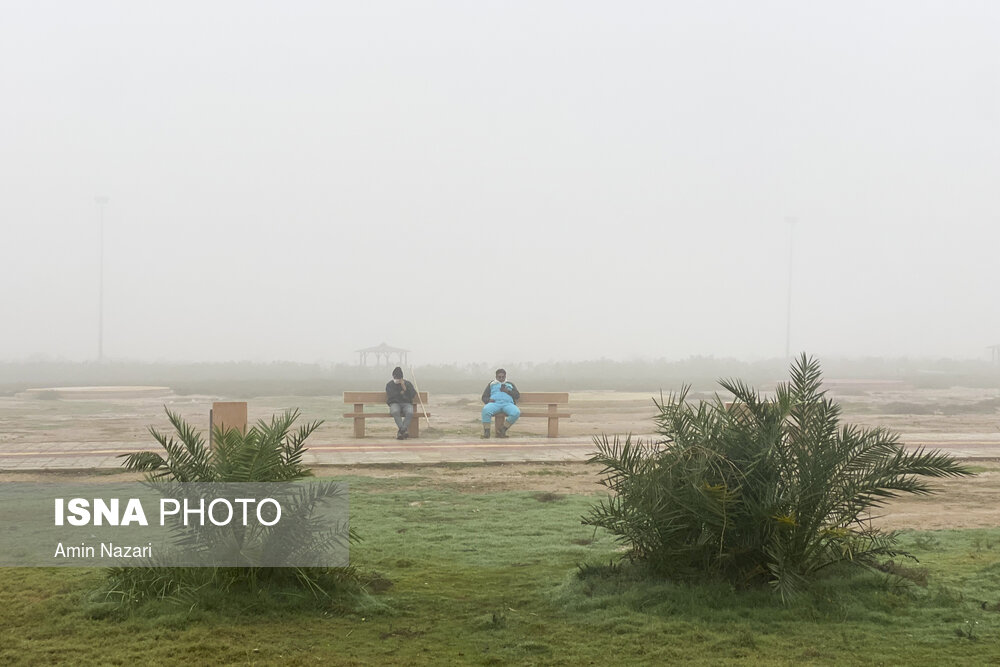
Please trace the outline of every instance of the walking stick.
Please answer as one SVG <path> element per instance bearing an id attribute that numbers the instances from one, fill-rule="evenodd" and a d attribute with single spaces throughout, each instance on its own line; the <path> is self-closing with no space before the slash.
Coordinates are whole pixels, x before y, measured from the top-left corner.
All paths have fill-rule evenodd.
<path id="1" fill-rule="evenodd" d="M 417 397 L 422 411 L 427 422 L 427 426 L 431 428 L 431 422 L 425 407 L 422 401 L 420 394 L 419 386 L 416 379 L 412 366 L 409 366 L 409 373 L 413 379 L 414 388 L 416 389 Z"/>

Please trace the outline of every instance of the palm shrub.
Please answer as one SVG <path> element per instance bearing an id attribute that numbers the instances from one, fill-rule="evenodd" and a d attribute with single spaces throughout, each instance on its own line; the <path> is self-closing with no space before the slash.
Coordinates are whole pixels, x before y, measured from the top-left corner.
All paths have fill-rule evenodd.
<path id="1" fill-rule="evenodd" d="M 167 479 L 177 482 L 283 482 L 305 478 L 313 474 L 303 465 L 302 458 L 306 449 L 304 442 L 323 422 L 315 421 L 304 424 L 293 430 L 294 425 L 299 416 L 298 410 L 288 410 L 271 418 L 270 422 L 260 420 L 244 433 L 239 430 L 216 427 L 213 433 L 213 447 L 208 446 L 203 435 L 175 413 L 167 409 L 166 413 L 177 437 L 164 433 L 151 426 L 149 432 L 165 451 L 166 456 L 158 452 L 144 451 L 123 455 L 123 465 L 127 470 L 145 472 L 151 480 Z"/>
<path id="2" fill-rule="evenodd" d="M 168 409 L 166 414 L 174 433 L 164 433 L 151 426 L 149 430 L 164 452 L 142 451 L 123 455 L 123 467 L 131 471 L 146 472 L 146 482 L 167 490 L 177 483 L 290 482 L 312 476 L 312 472 L 301 461 L 306 450 L 305 441 L 323 422 L 315 421 L 294 427 L 300 412 L 292 409 L 271 417 L 270 421 L 261 420 L 245 431 L 216 428 L 213 432 L 213 445 L 209 447 L 203 434 Z M 256 598 L 273 591 L 283 598 L 297 598 L 305 591 L 308 598 L 332 601 L 334 594 L 358 592 L 362 576 L 353 568 L 326 568 L 310 567 L 276 568 L 246 566 L 242 567 L 118 567 L 109 569 L 104 598 L 118 603 L 118 607 L 131 607 L 149 600 L 170 600 L 192 607 L 227 596 L 248 594 Z M 285 513 L 296 521 L 293 525 L 302 535 L 290 541 L 287 532 L 276 535 L 268 532 L 237 535 L 239 540 L 250 540 L 244 546 L 260 552 L 273 553 L 310 540 L 310 524 L 306 519 L 315 503 L 342 492 L 332 482 L 298 489 Z M 179 544 L 193 544 L 205 539 L 205 533 L 191 531 L 180 535 Z M 314 540 L 320 548 L 331 546 L 329 538 L 317 535 Z M 348 541 L 357 541 L 357 535 L 353 530 L 348 533 Z"/>
<path id="3" fill-rule="evenodd" d="M 594 439 L 598 450 L 590 462 L 603 465 L 602 483 L 614 493 L 594 506 L 582 522 L 610 530 L 628 550 L 628 556 L 665 575 L 694 571 L 721 575 L 742 586 L 766 580 L 785 598 L 802 588 L 821 569 L 844 562 L 874 567 L 880 558 L 898 555 L 895 535 L 872 526 L 872 512 L 900 493 L 931 494 L 927 478 L 967 475 L 971 472 L 945 453 L 905 449 L 896 434 L 884 428 L 864 428 L 840 423 L 841 408 L 822 392 L 820 363 L 802 354 L 791 366 L 789 382 L 778 385 L 772 397 L 766 398 L 739 380 L 720 380 L 720 385 L 735 397 L 729 404 L 717 396 L 711 401 L 694 403 L 686 401 L 687 387 L 657 402 L 656 429 L 661 437 L 656 441 L 603 436 Z"/>

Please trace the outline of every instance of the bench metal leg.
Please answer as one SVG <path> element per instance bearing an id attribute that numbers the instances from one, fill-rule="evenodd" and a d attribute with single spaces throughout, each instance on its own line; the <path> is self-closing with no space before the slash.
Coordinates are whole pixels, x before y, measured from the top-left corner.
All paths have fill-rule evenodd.
<path id="1" fill-rule="evenodd" d="M 409 437 L 415 438 L 419 438 L 419 417 L 415 412 L 412 418 L 407 430 Z"/>
<path id="2" fill-rule="evenodd" d="M 547 437 L 552 438 L 558 438 L 558 430 L 559 418 L 548 417 L 548 430 Z"/>

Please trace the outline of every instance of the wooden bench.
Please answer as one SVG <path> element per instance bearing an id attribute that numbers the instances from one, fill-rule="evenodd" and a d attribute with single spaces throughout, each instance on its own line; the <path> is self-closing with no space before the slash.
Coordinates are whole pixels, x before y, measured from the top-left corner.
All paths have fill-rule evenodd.
<path id="1" fill-rule="evenodd" d="M 570 394 L 555 392 L 521 392 L 517 405 L 521 410 L 520 418 L 548 418 L 548 424 L 547 438 L 558 438 L 559 419 L 572 417 L 570 413 L 558 411 L 560 407 L 568 404 Z M 495 428 L 498 433 L 506 422 L 506 415 L 502 412 L 495 415 Z M 547 410 L 535 409 L 526 409 L 526 406 L 538 407 L 547 406 Z"/>
<path id="2" fill-rule="evenodd" d="M 350 391 L 344 393 L 344 400 L 345 404 L 353 405 L 353 412 L 344 413 L 344 417 L 354 419 L 354 437 L 359 438 L 365 437 L 365 420 L 371 418 L 393 418 L 388 411 L 385 391 L 368 392 L 364 391 Z M 414 414 L 408 429 L 409 437 L 419 437 L 419 418 L 428 418 L 431 414 L 421 409 L 421 403 L 426 407 L 428 399 L 427 392 L 419 392 L 419 401 L 414 402 Z M 380 405 L 386 408 L 386 412 L 365 412 L 365 405 Z"/>

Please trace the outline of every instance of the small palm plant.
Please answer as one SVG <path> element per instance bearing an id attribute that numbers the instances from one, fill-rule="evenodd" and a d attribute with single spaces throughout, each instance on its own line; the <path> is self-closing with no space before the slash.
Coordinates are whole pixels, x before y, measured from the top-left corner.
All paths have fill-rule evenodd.
<path id="1" fill-rule="evenodd" d="M 838 562 L 875 565 L 879 557 L 897 555 L 895 535 L 872 526 L 871 513 L 900 493 L 931 494 L 927 478 L 968 475 L 970 471 L 946 454 L 904 448 L 897 435 L 885 429 L 840 425 L 840 408 L 821 391 L 821 372 L 818 362 L 803 355 L 792 364 L 790 381 L 777 387 L 773 398 L 764 398 L 739 380 L 720 381 L 720 385 L 734 396 L 734 401 L 686 402 L 687 388 L 656 403 L 658 441 L 595 438 L 598 451 L 590 461 L 604 466 L 602 483 L 614 493 L 594 506 L 582 522 L 611 530 L 628 549 L 631 558 L 643 561 L 662 574 L 694 570 L 719 573 L 740 585 L 766 580 L 785 598 L 801 589 L 817 571 Z"/>
<path id="2" fill-rule="evenodd" d="M 166 411 L 175 434 L 165 434 L 150 426 L 149 431 L 165 452 L 141 451 L 123 455 L 125 469 L 146 473 L 147 482 L 167 493 L 181 483 L 221 484 L 225 483 L 290 482 L 313 476 L 302 461 L 306 448 L 304 442 L 323 422 L 317 420 L 294 428 L 300 412 L 293 410 L 259 421 L 245 432 L 235 429 L 214 429 L 212 446 L 207 445 L 204 436 L 174 412 Z M 334 592 L 357 592 L 360 575 L 352 568 L 307 567 L 277 568 L 260 567 L 252 564 L 239 567 L 134 567 L 109 569 L 107 595 L 126 607 L 152 599 L 171 599 L 194 607 L 202 595 L 220 592 L 259 595 L 269 587 L 305 589 L 315 598 L 330 600 Z M 178 529 L 175 536 L 177 546 L 198 550 L 214 544 L 235 542 L 238 553 L 272 562 L 289 553 L 313 553 L 344 546 L 344 531 L 322 531 L 311 518 L 314 507 L 328 499 L 342 497 L 343 492 L 334 481 L 303 487 L 284 485 L 283 520 L 275 529 L 235 530 L 218 534 L 198 529 Z M 354 530 L 346 531 L 347 541 L 357 541 Z"/>
<path id="3" fill-rule="evenodd" d="M 166 456 L 156 452 L 144 451 L 124 455 L 123 467 L 129 470 L 149 473 L 151 479 L 167 479 L 177 482 L 285 482 L 312 476 L 311 471 L 301 463 L 306 448 L 303 442 L 323 423 L 319 421 L 308 422 L 293 431 L 294 422 L 299 418 L 299 410 L 288 410 L 271 418 L 270 423 L 260 420 L 245 433 L 235 429 L 214 428 L 212 448 L 207 445 L 203 436 L 177 414 L 167 409 L 166 414 L 176 433 L 176 437 L 162 433 L 154 427 L 149 428 L 150 433 L 165 451 Z"/>

